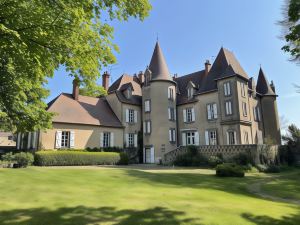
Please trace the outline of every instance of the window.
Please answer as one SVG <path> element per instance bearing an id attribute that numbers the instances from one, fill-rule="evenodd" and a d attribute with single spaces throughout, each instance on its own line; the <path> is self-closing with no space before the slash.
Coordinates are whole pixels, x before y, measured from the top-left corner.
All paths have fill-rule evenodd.
<path id="1" fill-rule="evenodd" d="M 192 98 L 194 93 L 194 89 L 192 88 L 188 88 L 188 98 Z"/>
<path id="2" fill-rule="evenodd" d="M 254 121 L 261 121 L 260 109 L 259 106 L 257 106 L 253 108 Z"/>
<path id="3" fill-rule="evenodd" d="M 244 144 L 249 144 L 249 140 L 248 133 L 246 130 L 244 133 Z"/>
<path id="4" fill-rule="evenodd" d="M 151 121 L 145 121 L 144 124 L 144 134 L 150 134 L 151 132 Z"/>
<path id="5" fill-rule="evenodd" d="M 109 132 L 104 132 L 103 135 L 103 147 L 110 147 L 110 142 L 111 136 Z"/>
<path id="6" fill-rule="evenodd" d="M 224 85 L 224 95 L 226 96 L 230 96 L 231 94 L 231 86 L 230 82 L 226 82 L 222 85 Z"/>
<path id="7" fill-rule="evenodd" d="M 183 114 L 184 122 L 194 122 L 195 120 L 195 115 L 194 108 L 188 108 L 183 110 Z"/>
<path id="8" fill-rule="evenodd" d="M 62 131 L 61 138 L 61 148 L 69 148 L 70 138 L 70 132 L 68 131 Z"/>
<path id="9" fill-rule="evenodd" d="M 150 112 L 151 111 L 150 104 L 150 100 L 145 100 L 145 105 L 144 109 L 145 107 L 145 112 Z"/>
<path id="10" fill-rule="evenodd" d="M 175 111 L 175 109 L 170 107 L 168 109 L 168 116 L 169 120 L 174 121 L 176 120 Z"/>
<path id="11" fill-rule="evenodd" d="M 245 83 L 241 83 L 241 93 L 242 97 L 246 97 L 246 92 Z"/>
<path id="12" fill-rule="evenodd" d="M 128 147 L 134 147 L 134 134 L 133 133 L 129 133 L 128 136 Z"/>
<path id="13" fill-rule="evenodd" d="M 217 145 L 217 130 L 209 130 L 211 131 L 206 131 L 205 134 L 206 138 L 205 136 L 206 140 L 206 145 Z"/>
<path id="14" fill-rule="evenodd" d="M 195 132 L 187 132 L 186 135 L 186 141 L 187 145 L 195 145 Z"/>
<path id="15" fill-rule="evenodd" d="M 129 109 L 129 122 L 132 123 L 134 122 L 134 110 L 133 109 Z"/>
<path id="16" fill-rule="evenodd" d="M 174 89 L 170 87 L 168 89 L 168 99 L 173 101 L 174 99 Z"/>
<path id="17" fill-rule="evenodd" d="M 208 120 L 217 119 L 218 115 L 217 117 L 217 104 L 215 103 L 211 104 L 207 104 L 207 112 Z"/>
<path id="18" fill-rule="evenodd" d="M 225 107 L 226 111 L 225 110 L 226 115 L 232 115 L 232 102 L 230 101 L 226 101 L 225 103 Z"/>
<path id="19" fill-rule="evenodd" d="M 242 102 L 242 106 L 243 114 L 244 117 L 247 117 L 247 104 L 244 102 Z"/>
<path id="20" fill-rule="evenodd" d="M 228 145 L 235 145 L 236 143 L 236 132 L 234 131 L 228 131 L 227 134 L 227 141 Z"/>
<path id="21" fill-rule="evenodd" d="M 129 123 L 137 123 L 137 113 L 139 113 L 135 110 L 131 109 L 126 109 L 126 122 Z"/>
<path id="22" fill-rule="evenodd" d="M 176 133 L 175 128 L 170 128 L 169 131 L 169 141 L 172 142 L 176 142 Z"/>

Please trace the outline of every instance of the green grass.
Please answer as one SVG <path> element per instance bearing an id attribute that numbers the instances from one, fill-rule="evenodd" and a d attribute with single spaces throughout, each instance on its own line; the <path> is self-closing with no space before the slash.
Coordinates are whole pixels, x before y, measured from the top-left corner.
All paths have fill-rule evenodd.
<path id="1" fill-rule="evenodd" d="M 206 224 L 235 224 L 257 224 L 261 225 L 300 224 L 300 206 L 295 204 L 263 199 L 247 191 L 247 186 L 256 182 L 260 182 L 272 175 L 253 174 L 244 178 L 221 178 L 214 176 L 214 171 L 194 169 L 169 169 L 147 170 L 124 168 L 87 167 L 83 168 L 46 168 L 33 167 L 25 169 L 0 169 L 0 224 L 15 225 L 69 225 L 102 224 L 157 225 Z M 295 191 L 299 190 L 299 179 L 293 179 L 300 174 L 286 172 L 287 177 L 285 182 L 295 184 Z M 267 194 L 281 194 L 279 190 Z"/>

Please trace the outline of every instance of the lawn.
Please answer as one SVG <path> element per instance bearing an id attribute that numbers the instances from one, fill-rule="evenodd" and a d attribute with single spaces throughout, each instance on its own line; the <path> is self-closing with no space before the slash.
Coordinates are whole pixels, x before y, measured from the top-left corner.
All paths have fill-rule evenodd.
<path id="1" fill-rule="evenodd" d="M 171 169 L 111 168 L 99 167 L 67 168 L 48 168 L 33 167 L 25 169 L 0 169 L 0 224 L 17 225 L 72 225 L 99 224 L 158 225 L 201 224 L 228 224 L 232 225 L 243 224 L 275 225 L 284 224 L 300 224 L 300 206 L 294 203 L 265 199 L 250 192 L 248 186 L 265 181 L 261 189 L 269 195 L 277 195 L 284 198 L 287 191 L 291 194 L 290 198 L 298 199 L 299 193 L 299 172 L 286 172 L 280 175 L 286 178 L 280 184 L 280 178 L 276 177 L 277 185 L 291 185 L 292 188 L 284 189 L 281 194 L 280 187 L 273 190 L 267 186 L 272 184 L 272 175 L 252 174 L 244 178 L 219 178 L 214 176 L 214 171 L 197 169 Z"/>

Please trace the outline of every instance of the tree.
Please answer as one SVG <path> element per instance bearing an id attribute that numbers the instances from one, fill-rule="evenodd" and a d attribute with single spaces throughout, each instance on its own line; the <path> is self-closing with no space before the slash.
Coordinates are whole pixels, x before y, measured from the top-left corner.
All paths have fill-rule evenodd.
<path id="1" fill-rule="evenodd" d="M 112 43 L 113 37 L 113 27 L 108 24 L 111 20 L 127 21 L 130 16 L 142 20 L 148 15 L 151 8 L 148 0 L 33 0 L 0 0 L 0 103 L 0 129 L 10 129 L 23 132 L 46 128 L 50 128 L 52 114 L 46 111 L 46 104 L 42 101 L 50 94 L 44 87 L 47 78 L 51 78 L 58 67 L 63 64 L 70 75 L 80 80 L 87 87 L 93 87 L 100 75 L 99 71 L 102 67 L 116 62 L 113 52 L 118 51 L 118 47 Z"/>
<path id="2" fill-rule="evenodd" d="M 101 86 L 96 84 L 92 84 L 88 86 L 81 87 L 79 90 L 80 95 L 95 97 L 105 96 L 107 95 L 107 91 Z"/>
<path id="3" fill-rule="evenodd" d="M 300 59 L 300 1 L 298 0 L 286 0 L 286 2 L 283 8 L 283 12 L 284 18 L 280 23 L 282 25 L 284 32 L 284 39 L 286 40 L 287 44 L 281 48 L 285 51 L 285 52 L 289 52 L 292 57 L 292 59 L 298 62 Z"/>
<path id="4" fill-rule="evenodd" d="M 296 125 L 292 124 L 288 126 L 288 130 L 287 134 L 282 136 L 283 141 L 284 139 L 285 145 L 283 149 L 282 147 L 281 154 L 282 156 L 280 157 L 290 165 L 293 165 L 299 163 L 298 160 L 300 160 L 300 130 Z"/>

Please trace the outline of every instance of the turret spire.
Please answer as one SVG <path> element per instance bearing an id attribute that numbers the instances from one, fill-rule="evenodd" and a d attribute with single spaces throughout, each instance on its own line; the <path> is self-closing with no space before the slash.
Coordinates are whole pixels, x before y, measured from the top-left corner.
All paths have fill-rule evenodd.
<path id="1" fill-rule="evenodd" d="M 264 95 L 276 95 L 272 89 L 263 71 L 261 67 L 260 66 L 259 75 L 258 77 L 256 91 L 261 94 Z"/>

